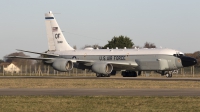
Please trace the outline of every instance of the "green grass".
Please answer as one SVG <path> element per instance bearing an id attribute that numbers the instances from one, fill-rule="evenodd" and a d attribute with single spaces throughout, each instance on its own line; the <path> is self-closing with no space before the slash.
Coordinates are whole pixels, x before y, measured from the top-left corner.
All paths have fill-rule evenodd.
<path id="1" fill-rule="evenodd" d="M 200 112 L 200 97 L 153 97 L 143 96 L 139 97 L 123 96 L 0 96 L 0 112 L 150 112 L 195 112 Z M 174 88 L 193 88 L 200 89 L 200 81 L 161 81 L 139 80 L 131 80 L 97 79 L 99 80 L 93 79 L 43 79 L 27 78 L 21 79 L 15 78 L 17 79 L 0 79 L 0 88 Z"/>
<path id="2" fill-rule="evenodd" d="M 182 111 L 189 112 L 196 112 L 200 111 L 200 97 L 131 97 L 125 96 L 121 97 L 111 96 L 82 96 L 74 97 L 76 96 L 71 97 L 63 96 L 0 96 L 0 111 L 3 112 L 57 112 L 142 112 L 184 112 Z"/>

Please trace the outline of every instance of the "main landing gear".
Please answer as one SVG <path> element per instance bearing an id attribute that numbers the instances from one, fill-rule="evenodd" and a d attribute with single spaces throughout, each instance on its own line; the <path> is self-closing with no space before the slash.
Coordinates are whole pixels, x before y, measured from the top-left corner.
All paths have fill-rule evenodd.
<path id="1" fill-rule="evenodd" d="M 96 76 L 99 77 L 110 77 L 110 74 L 102 74 L 96 73 Z"/>
<path id="2" fill-rule="evenodd" d="M 114 70 L 109 74 L 104 74 L 96 73 L 96 76 L 99 77 L 110 77 L 112 75 L 116 75 L 116 71 Z"/>
<path id="3" fill-rule="evenodd" d="M 123 77 L 137 77 L 137 73 L 134 71 L 122 71 L 121 74 Z"/>

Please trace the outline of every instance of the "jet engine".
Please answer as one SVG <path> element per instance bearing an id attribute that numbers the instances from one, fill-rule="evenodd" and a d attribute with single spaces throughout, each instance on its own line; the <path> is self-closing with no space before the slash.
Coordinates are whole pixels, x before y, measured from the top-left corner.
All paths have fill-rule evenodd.
<path id="1" fill-rule="evenodd" d="M 92 71 L 96 72 L 94 73 L 105 74 L 110 74 L 112 72 L 113 68 L 112 64 L 111 64 L 104 62 L 97 62 L 93 64 L 92 67 Z"/>
<path id="2" fill-rule="evenodd" d="M 69 71 L 73 69 L 73 62 L 71 60 L 61 59 L 55 59 L 52 65 L 52 67 L 56 70 L 63 72 L 65 72 Z"/>

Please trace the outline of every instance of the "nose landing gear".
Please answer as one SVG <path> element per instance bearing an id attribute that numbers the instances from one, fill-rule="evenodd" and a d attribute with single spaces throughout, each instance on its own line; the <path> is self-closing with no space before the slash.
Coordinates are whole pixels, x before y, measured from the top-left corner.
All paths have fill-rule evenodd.
<path id="1" fill-rule="evenodd" d="M 173 74 L 173 71 L 155 71 L 158 73 L 162 75 L 163 77 L 164 75 L 168 78 L 171 78 Z"/>
<path id="2" fill-rule="evenodd" d="M 165 74 L 167 78 L 171 78 L 173 74 L 173 72 L 171 71 L 167 71 L 169 72 L 165 72 L 167 73 Z"/>

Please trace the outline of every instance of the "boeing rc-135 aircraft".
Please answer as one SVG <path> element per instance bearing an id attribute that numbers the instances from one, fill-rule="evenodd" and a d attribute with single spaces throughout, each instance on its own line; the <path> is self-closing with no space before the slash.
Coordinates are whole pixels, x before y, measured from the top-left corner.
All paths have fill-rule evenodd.
<path id="1" fill-rule="evenodd" d="M 25 52 L 38 54 L 45 55 L 45 58 L 33 58 L 27 57 L 11 56 L 8 58 L 18 58 L 27 59 L 42 60 L 45 64 L 49 64 L 56 70 L 63 72 L 69 71 L 73 69 L 73 67 L 81 69 L 89 69 L 96 73 L 96 77 L 108 77 L 111 75 L 115 75 L 117 71 L 121 71 L 121 75 L 124 77 L 136 77 L 141 74 L 141 71 L 156 71 L 162 75 L 166 75 L 168 77 L 172 77 L 172 73 L 174 73 L 170 71 L 176 70 L 180 68 L 194 65 L 197 63 L 196 59 L 189 57 L 185 56 L 182 52 L 176 50 L 170 49 L 163 49 L 159 48 L 153 49 L 125 49 L 127 48 L 121 49 L 92 49 L 76 50 L 71 47 L 67 42 L 52 12 L 51 11 L 45 14 L 45 19 L 48 42 L 48 52 L 44 53 L 32 52 L 31 51 L 19 50 Z"/>

